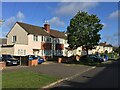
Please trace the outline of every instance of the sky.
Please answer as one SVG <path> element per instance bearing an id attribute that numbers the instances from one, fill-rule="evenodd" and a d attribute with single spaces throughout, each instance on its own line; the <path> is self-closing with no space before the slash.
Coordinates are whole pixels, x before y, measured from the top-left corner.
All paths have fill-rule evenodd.
<path id="1" fill-rule="evenodd" d="M 116 2 L 2 2 L 1 4 L 0 2 L 0 6 L 2 9 L 2 19 L 6 20 L 5 21 L 0 27 L 0 30 L 2 30 L 2 34 L 0 34 L 0 37 L 5 37 L 6 35 L 10 30 L 16 21 L 18 21 L 30 24 L 39 26 L 43 26 L 46 20 L 49 24 L 50 22 L 50 27 L 55 30 L 64 31 L 68 30 L 67 29 L 67 26 L 69 26 L 70 20 L 72 18 L 76 15 L 78 11 L 85 11 L 89 13 L 90 14 L 94 14 L 98 16 L 98 17 L 101 21 L 100 24 L 101 22 L 104 26 L 103 28 L 99 33 L 101 34 L 101 38 L 100 42 L 106 42 L 111 44 L 115 46 L 118 46 L 118 37 L 120 34 L 118 31 L 118 11 L 119 13 L 118 7 L 118 3 Z M 1 19 L 1 15 L 0 17 Z"/>

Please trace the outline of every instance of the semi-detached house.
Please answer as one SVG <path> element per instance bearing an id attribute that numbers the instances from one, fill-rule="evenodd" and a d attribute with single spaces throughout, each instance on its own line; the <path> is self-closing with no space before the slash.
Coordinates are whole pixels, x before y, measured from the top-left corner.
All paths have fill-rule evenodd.
<path id="1" fill-rule="evenodd" d="M 57 30 L 54 30 L 50 29 L 50 25 L 48 24 L 44 24 L 44 27 L 41 27 L 33 25 L 28 24 L 21 22 L 16 22 L 12 28 L 8 33 L 6 36 L 7 38 L 7 45 L 2 46 L 2 52 L 4 53 L 11 54 L 15 56 L 19 56 L 32 55 L 37 55 L 41 56 L 45 58 L 56 56 L 66 56 L 66 49 L 64 48 L 68 47 L 67 41 L 67 37 L 66 34 Z"/>

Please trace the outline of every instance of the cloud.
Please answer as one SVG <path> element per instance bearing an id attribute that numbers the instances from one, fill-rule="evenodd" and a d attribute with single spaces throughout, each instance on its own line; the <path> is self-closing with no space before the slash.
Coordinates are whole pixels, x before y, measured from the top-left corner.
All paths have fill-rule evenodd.
<path id="1" fill-rule="evenodd" d="M 107 27 L 107 24 L 105 23 L 101 23 L 105 26 L 102 27 L 105 28 Z"/>
<path id="2" fill-rule="evenodd" d="M 10 17 L 10 18 L 6 20 L 5 25 L 6 27 L 11 28 L 11 26 L 13 26 L 16 20 L 16 18 L 14 17 Z"/>
<path id="3" fill-rule="evenodd" d="M 83 10 L 81 11 L 86 11 L 92 8 L 97 6 L 99 4 L 96 2 L 92 3 L 94 2 L 63 2 L 65 3 L 60 3 L 58 6 L 58 8 L 56 8 L 55 13 L 59 15 L 73 15 L 77 12 Z"/>
<path id="4" fill-rule="evenodd" d="M 115 11 L 108 15 L 110 16 L 107 18 L 112 19 L 118 18 L 118 17 L 120 13 L 120 11 L 118 10 Z M 119 13 L 119 14 L 118 15 L 118 13 Z"/>
<path id="5" fill-rule="evenodd" d="M 59 17 L 54 17 L 49 20 L 48 21 L 51 25 L 59 27 L 57 26 L 64 26 L 65 24 L 62 20 L 61 21 Z"/>
<path id="6" fill-rule="evenodd" d="M 114 46 L 118 46 L 118 44 L 120 44 L 119 38 L 120 36 L 120 32 L 116 32 L 111 35 L 107 35 L 103 36 L 104 40 L 113 45 Z"/>
<path id="7" fill-rule="evenodd" d="M 20 11 L 19 11 L 16 16 L 19 20 L 25 19 L 23 18 L 25 17 L 24 14 Z"/>
<path id="8" fill-rule="evenodd" d="M 22 20 L 26 17 L 25 16 L 20 10 L 16 15 L 17 16 L 13 16 L 7 19 L 6 20 L 4 25 L 2 25 L 8 28 L 11 28 L 14 24 L 16 21 L 24 21 Z"/>

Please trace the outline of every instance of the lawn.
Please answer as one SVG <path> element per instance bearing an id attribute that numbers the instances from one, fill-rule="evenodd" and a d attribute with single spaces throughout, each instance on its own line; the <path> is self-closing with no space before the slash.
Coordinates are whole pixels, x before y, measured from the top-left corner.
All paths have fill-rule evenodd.
<path id="1" fill-rule="evenodd" d="M 51 83 L 59 79 L 56 77 L 51 76 L 43 74 L 36 73 L 31 71 L 25 70 L 21 70 L 23 71 L 8 72 L 2 74 L 2 88 L 6 89 L 7 88 L 27 88 L 25 89 L 30 88 L 35 88 L 36 89 L 41 88 L 41 87 Z"/>

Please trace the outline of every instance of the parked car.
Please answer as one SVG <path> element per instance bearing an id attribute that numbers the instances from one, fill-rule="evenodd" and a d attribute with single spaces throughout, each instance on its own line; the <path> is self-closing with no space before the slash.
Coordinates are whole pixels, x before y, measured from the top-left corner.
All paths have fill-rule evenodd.
<path id="1" fill-rule="evenodd" d="M 38 59 L 38 64 L 40 64 L 44 62 L 44 59 L 42 57 L 33 55 L 27 55 L 28 59 L 31 60 Z"/>
<path id="2" fill-rule="evenodd" d="M 27 55 L 26 58 L 27 56 L 28 60 L 33 60 L 38 58 L 34 55 Z"/>
<path id="3" fill-rule="evenodd" d="M 80 56 L 80 61 L 86 61 L 87 63 L 88 58 L 92 60 L 92 62 L 100 62 L 100 63 L 104 61 L 103 58 L 97 55 L 85 55 L 81 57 Z"/>
<path id="4" fill-rule="evenodd" d="M 7 54 L 2 54 L 1 57 L 2 61 L 6 62 L 6 65 L 19 65 L 20 64 L 20 60 L 16 59 L 11 55 Z"/>
<path id="5" fill-rule="evenodd" d="M 37 55 L 38 59 L 38 64 L 40 64 L 44 62 L 44 59 L 42 57 L 38 56 Z"/>
<path id="6" fill-rule="evenodd" d="M 88 56 L 96 62 L 100 62 L 100 63 L 104 61 L 104 58 L 101 57 L 97 55 L 90 55 Z"/>

